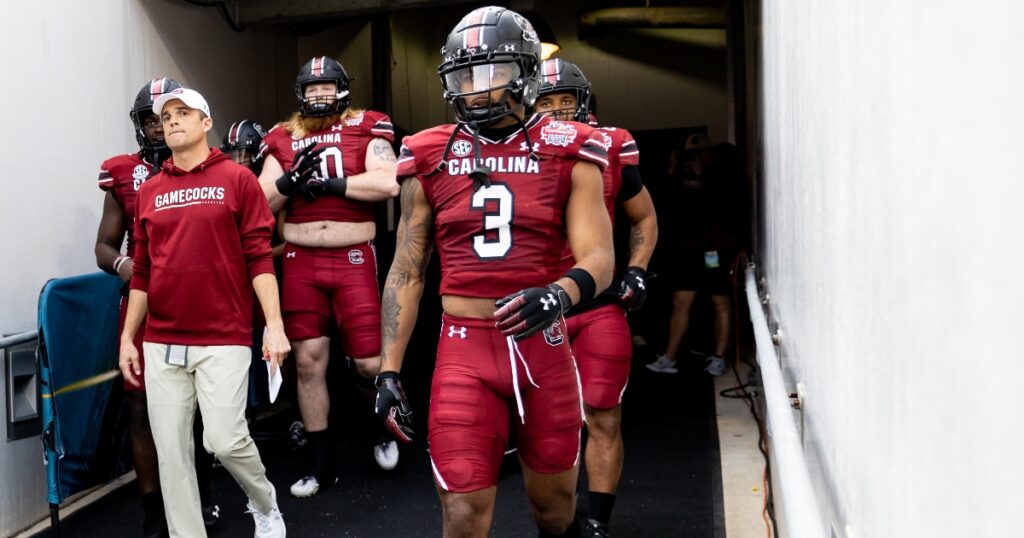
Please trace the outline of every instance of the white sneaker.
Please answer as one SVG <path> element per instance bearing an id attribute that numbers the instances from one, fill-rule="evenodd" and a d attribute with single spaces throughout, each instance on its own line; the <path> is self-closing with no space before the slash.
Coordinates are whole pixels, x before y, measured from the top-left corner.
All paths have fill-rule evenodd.
<path id="1" fill-rule="evenodd" d="M 676 367 L 676 361 L 664 355 L 658 355 L 656 361 L 646 364 L 646 368 L 654 372 L 672 374 L 678 373 L 678 369 Z"/>
<path id="2" fill-rule="evenodd" d="M 382 470 L 389 471 L 396 467 L 399 459 L 399 451 L 396 440 L 383 440 L 375 446 L 373 450 L 375 459 L 378 465 Z"/>
<path id="3" fill-rule="evenodd" d="M 282 514 L 276 506 L 268 513 L 264 514 L 255 508 L 250 500 L 247 506 L 247 513 L 252 513 L 255 524 L 255 529 L 254 538 L 286 538 L 286 530 Z"/>
<path id="4" fill-rule="evenodd" d="M 708 363 L 704 370 L 707 373 L 713 376 L 720 376 L 724 374 L 727 369 L 727 364 L 724 359 L 715 355 L 712 355 L 705 359 Z"/>
<path id="5" fill-rule="evenodd" d="M 290 494 L 295 497 L 303 498 L 313 496 L 317 494 L 320 488 L 320 484 L 317 478 L 313 474 L 302 478 L 290 486 Z"/>

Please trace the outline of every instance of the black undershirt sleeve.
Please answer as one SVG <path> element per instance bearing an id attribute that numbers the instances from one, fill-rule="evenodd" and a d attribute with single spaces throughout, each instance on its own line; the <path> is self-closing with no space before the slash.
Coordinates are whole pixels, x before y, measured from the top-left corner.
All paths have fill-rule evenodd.
<path id="1" fill-rule="evenodd" d="M 623 202 L 628 200 L 639 194 L 644 186 L 637 166 L 627 166 L 622 169 L 622 182 L 616 197 L 616 202 Z"/>

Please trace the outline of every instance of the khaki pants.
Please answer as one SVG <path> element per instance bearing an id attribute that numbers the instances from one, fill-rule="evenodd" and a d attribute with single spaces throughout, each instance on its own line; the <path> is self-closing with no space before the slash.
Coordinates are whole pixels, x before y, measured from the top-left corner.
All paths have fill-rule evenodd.
<path id="1" fill-rule="evenodd" d="M 169 530 L 172 537 L 196 538 L 206 536 L 201 512 L 194 458 L 193 422 L 197 398 L 204 425 L 203 444 L 207 451 L 215 455 L 243 489 L 255 508 L 265 513 L 276 507 L 274 488 L 268 479 L 257 449 L 249 433 L 245 417 L 251 349 L 244 346 L 188 346 L 186 367 L 171 365 L 166 362 L 167 345 L 144 342 L 145 376 L 149 418 L 158 456 L 161 488 Z"/>

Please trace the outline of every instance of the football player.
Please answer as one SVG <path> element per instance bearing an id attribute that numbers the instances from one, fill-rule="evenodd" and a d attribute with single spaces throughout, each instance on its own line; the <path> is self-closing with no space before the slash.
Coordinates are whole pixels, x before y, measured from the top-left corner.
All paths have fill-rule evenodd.
<path id="1" fill-rule="evenodd" d="M 604 172 L 604 203 L 613 223 L 617 209 L 621 209 L 631 225 L 628 268 L 616 279 L 618 283 L 588 303 L 574 307 L 567 316 L 568 337 L 580 371 L 588 436 L 584 460 L 587 472 L 589 515 L 584 532 L 586 538 L 608 537 L 608 525 L 623 464 L 624 452 L 621 431 L 621 402 L 628 380 L 632 355 L 631 337 L 625 313 L 642 305 L 646 296 L 645 279 L 647 266 L 653 253 L 658 233 L 656 214 L 650 195 L 642 183 L 638 170 L 639 154 L 636 144 L 629 132 L 621 128 L 603 127 L 599 129 L 608 153 L 609 163 Z M 555 59 L 546 61 L 541 66 L 543 81 L 535 107 L 536 111 L 564 121 L 573 120 L 587 123 L 590 118 L 588 107 L 592 87 L 581 70 L 571 63 Z M 573 264 L 572 252 L 566 249 L 563 262 L 568 267 Z"/>
<path id="2" fill-rule="evenodd" d="M 137 152 L 111 157 L 101 164 L 98 181 L 98 187 L 106 193 L 95 245 L 96 262 L 100 269 L 118 276 L 127 283 L 132 278 L 134 243 L 132 235 L 136 209 L 136 198 L 140 186 L 159 170 L 160 166 L 170 155 L 159 118 L 152 111 L 153 99 L 182 86 L 173 79 L 162 77 L 151 80 L 139 90 L 129 112 L 139 147 Z M 167 533 L 160 490 L 156 450 L 150 429 L 144 380 L 144 376 L 138 376 L 139 385 L 132 384 L 126 379 L 123 383 L 129 407 L 131 448 L 145 515 L 143 536 L 163 536 Z M 212 526 L 219 518 L 219 509 L 212 499 L 211 478 L 212 457 L 198 445 L 196 450 L 197 470 L 202 498 L 204 522 Z M 136 346 L 141 349 L 144 332 L 144 324 L 136 337 Z M 123 326 L 127 302 L 123 297 L 121 307 L 121 325 Z M 202 431 L 201 419 L 197 414 L 195 426 L 198 433 Z M 121 254 L 121 246 L 127 236 L 126 254 Z"/>
<path id="3" fill-rule="evenodd" d="M 286 243 L 283 261 L 282 307 L 286 332 L 292 342 L 298 373 L 298 402 L 314 459 L 308 474 L 293 484 L 289 490 L 295 497 L 309 497 L 337 480 L 328 431 L 329 398 L 326 377 L 332 328 L 337 330 L 369 402 L 374 396 L 372 381 L 380 369 L 380 301 L 373 241 L 375 237 L 374 203 L 397 196 L 399 189 L 395 176 L 396 157 L 392 145 L 394 135 L 390 119 L 381 113 L 350 106 L 349 78 L 340 62 L 325 56 L 313 57 L 300 68 L 295 84 L 298 112 L 266 133 L 258 156 L 264 161 L 260 181 L 272 210 L 287 209 L 282 234 Z M 398 464 L 398 448 L 394 440 L 385 439 L 374 447 L 375 460 L 382 469 L 391 470 Z"/>
<path id="4" fill-rule="evenodd" d="M 519 14 L 501 7 L 484 7 L 467 14 L 448 36 L 439 70 L 448 103 L 454 110 L 458 123 L 426 130 L 404 139 L 398 174 L 403 182 L 396 254 L 385 285 L 382 312 L 383 364 L 378 383 L 377 413 L 397 438 L 408 441 L 412 435 L 411 413 L 398 376 L 416 319 L 426 262 L 436 246 L 441 262 L 442 328 L 431 392 L 428 434 L 431 463 L 442 507 L 445 537 L 486 536 L 492 521 L 498 473 L 508 440 L 511 414 L 531 512 L 543 536 L 579 536 L 574 504 L 583 411 L 578 377 L 565 334 L 564 310 L 587 301 L 610 284 L 612 265 L 611 227 L 602 200 L 601 170 L 608 161 L 598 132 L 583 124 L 553 121 L 541 115 L 525 116 L 539 89 L 540 44 L 532 25 Z M 560 270 L 561 252 L 568 240 L 577 263 L 567 273 Z"/>
<path id="5" fill-rule="evenodd" d="M 258 176 L 262 170 L 262 161 L 259 150 L 266 133 L 261 124 L 252 120 L 244 119 L 232 123 L 224 135 L 220 149 L 235 162 L 251 169 Z"/>

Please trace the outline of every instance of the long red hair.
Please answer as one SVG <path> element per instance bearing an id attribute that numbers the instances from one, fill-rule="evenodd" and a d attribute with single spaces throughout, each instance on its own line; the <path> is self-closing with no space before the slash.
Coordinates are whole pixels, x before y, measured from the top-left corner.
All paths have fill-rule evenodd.
<path id="1" fill-rule="evenodd" d="M 289 119 L 279 123 L 278 126 L 281 127 L 290 134 L 298 138 L 302 138 L 310 133 L 324 130 L 340 121 L 352 118 L 365 111 L 358 107 L 350 106 L 340 113 L 332 114 L 328 116 L 305 116 L 296 111 L 291 115 Z"/>

